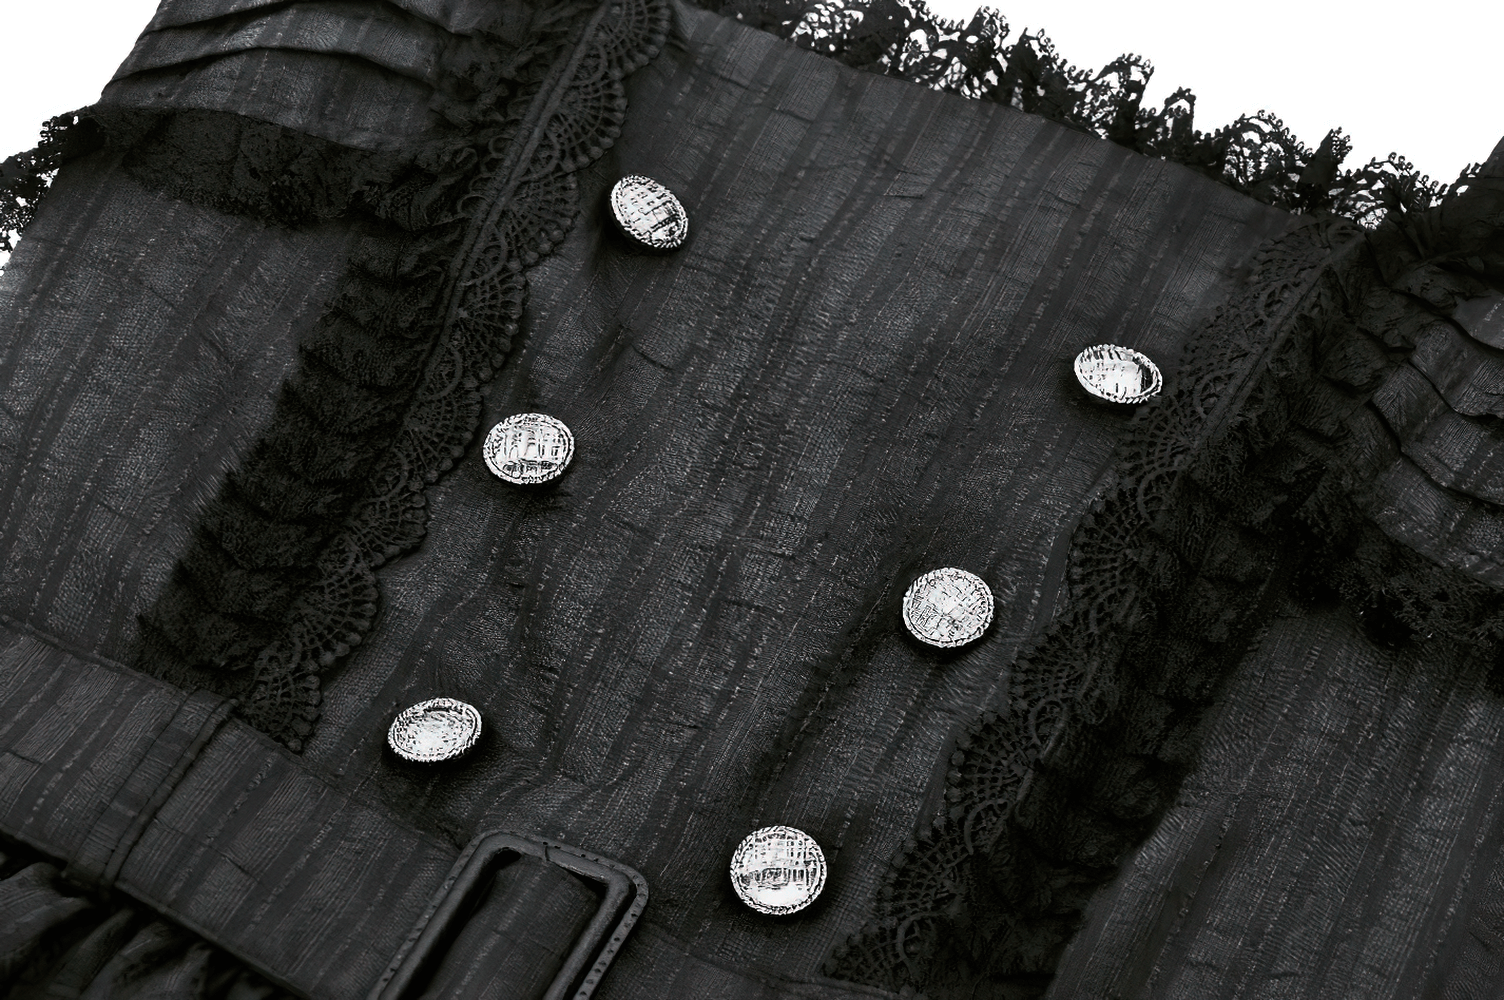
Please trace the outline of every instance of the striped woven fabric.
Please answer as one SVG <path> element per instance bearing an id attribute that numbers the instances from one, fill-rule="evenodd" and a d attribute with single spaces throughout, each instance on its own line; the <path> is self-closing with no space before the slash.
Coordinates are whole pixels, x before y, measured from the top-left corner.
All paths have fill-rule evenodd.
<path id="1" fill-rule="evenodd" d="M 481 831 L 502 829 L 571 843 L 641 871 L 652 902 L 596 992 L 601 998 L 778 998 L 1242 995 L 1463 996 L 1497 982 L 1503 713 L 1485 658 L 1450 638 L 1376 646 L 1367 606 L 1306 598 L 1297 550 L 1238 561 L 1204 544 L 1186 588 L 1249 586 L 1248 615 L 1202 692 L 1180 700 L 1173 677 L 1135 681 L 1186 725 L 1141 733 L 1147 701 L 1098 726 L 1084 686 L 1032 702 L 1027 653 L 1086 595 L 1111 590 L 1082 555 L 1080 536 L 1124 481 L 1124 448 L 1153 448 L 1155 423 L 1088 397 L 1070 370 L 1083 347 L 1115 342 L 1155 359 L 1190 422 L 1158 469 L 1210 483 L 1218 469 L 1197 458 L 1240 426 L 1332 447 L 1323 488 L 1351 493 L 1354 516 L 1492 609 L 1494 500 L 1487 404 L 1492 355 L 1449 314 L 1493 277 L 1406 284 L 1375 236 L 1290 216 L 1191 172 L 1033 116 L 850 69 L 718 16 L 678 6 L 661 53 L 625 79 L 625 120 L 585 154 L 565 126 L 618 98 L 580 85 L 605 5 L 583 5 L 539 89 L 507 91 L 521 124 L 485 140 L 498 161 L 532 163 L 508 193 L 458 197 L 423 229 L 379 199 L 415 169 L 444 176 L 443 144 L 478 135 L 477 103 L 552 25 L 549 4 L 166 2 L 101 103 L 110 120 L 157 123 L 66 167 L 0 281 L 0 611 L 7 623 L 0 694 L 27 709 L 0 721 L 0 796 L 16 796 L 0 833 L 18 839 L 0 885 L 0 914 L 54 913 L 0 940 L 0 975 L 36 992 L 81 973 L 57 955 L 87 938 L 126 947 L 165 920 L 152 976 L 208 968 L 183 995 L 238 996 L 253 974 L 315 996 L 360 996 L 411 925 L 425 886 Z M 254 602 L 194 556 L 203 538 L 260 537 L 221 518 L 223 489 L 283 441 L 281 400 L 334 350 L 321 332 L 371 245 L 406 248 L 466 226 L 419 350 L 424 372 L 448 371 L 479 408 L 461 443 L 415 491 L 419 530 L 368 565 L 377 595 L 286 718 L 244 709 L 270 660 L 252 650 L 165 666 L 143 638 L 179 587 Z M 127 691 L 198 687 L 242 700 L 243 715 L 211 733 L 129 858 L 49 826 L 44 787 L 79 787 L 81 762 L 110 744 L 65 729 L 131 715 L 102 694 L 60 723 L 30 686 L 86 675 Z M 510 869 L 460 943 L 515 998 L 542 997 L 560 948 L 587 921 L 594 897 L 542 866 Z M 458 290 L 496 227 L 544 233 L 548 183 L 568 192 L 575 218 L 514 262 L 528 296 L 504 363 L 442 368 L 470 307 Z M 778 823 L 807 831 L 830 860 L 825 893 L 808 911 L 771 920 L 740 905 L 726 874 L 731 851 L 753 829 Z M 1182 360 L 1220 346 L 1227 307 L 1270 312 L 1238 361 L 1250 387 L 1291 371 L 1276 346 L 1315 343 L 1323 395 L 1300 382 L 1279 422 L 1198 394 Z M 899 602 L 916 576 L 949 565 L 978 574 L 996 597 L 996 622 L 979 642 L 940 652 L 904 632 Z M 488 473 L 475 430 L 535 410 L 571 428 L 577 452 L 557 483 L 519 489 Z M 433 696 L 477 706 L 486 732 L 471 756 L 438 770 L 399 763 L 384 747 L 395 714 Z M 607 224 L 605 192 L 626 173 L 662 181 L 688 209 L 689 242 L 671 255 L 638 252 Z M 278 215 L 261 140 L 303 136 L 325 163 L 364 163 L 360 187 Z M 1015 767 L 967 742 L 1013 716 L 1028 717 L 1046 750 L 1023 763 L 1040 803 L 974 801 L 968 774 Z M 1035 867 L 971 835 L 990 809 L 1034 831 Z M 307 435 L 363 448 L 358 414 L 331 409 Z M 141 902 L 126 926 L 88 885 L 97 869 Z M 301 946 L 345 922 L 363 939 L 323 963 Z M 340 357 L 374 385 L 381 352 L 351 338 Z M 1249 538 L 1264 522 L 1239 510 L 1232 529 L 1209 515 L 1204 539 Z M 1296 493 L 1320 478 L 1270 460 L 1254 471 Z M 1084 758 L 1042 737 L 1057 707 Z M 187 122 L 206 131 L 195 158 L 173 159 Z M 268 525 L 315 525 L 316 514 L 289 503 Z M 1140 622 L 1096 620 L 1104 650 Z M 348 473 L 369 500 L 386 482 L 371 468 Z M 901 872 L 939 871 L 904 903 Z M 1359 314 L 1411 317 L 1393 338 Z M 445 972 L 434 995 L 480 989 Z M 1300 249 L 1276 296 L 1269 274 Z M 411 842 L 413 871 L 391 852 Z"/>

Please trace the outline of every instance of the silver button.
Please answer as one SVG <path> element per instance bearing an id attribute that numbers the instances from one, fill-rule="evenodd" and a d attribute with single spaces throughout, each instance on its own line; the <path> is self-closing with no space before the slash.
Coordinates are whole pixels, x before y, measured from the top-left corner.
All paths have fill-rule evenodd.
<path id="1" fill-rule="evenodd" d="M 568 427 L 557 419 L 542 413 L 523 413 L 508 417 L 491 428 L 484 443 L 483 456 L 488 468 L 498 477 L 515 484 L 535 484 L 549 481 L 561 475 L 571 460 L 574 452 L 574 439 Z"/>
<path id="2" fill-rule="evenodd" d="M 1112 402 L 1134 404 L 1143 402 L 1160 392 L 1163 380 L 1158 367 L 1141 352 L 1115 345 L 1105 344 L 1088 347 L 1076 357 L 1073 366 L 1078 381 L 1089 393 Z"/>
<path id="3" fill-rule="evenodd" d="M 788 826 L 770 826 L 754 831 L 741 842 L 733 855 L 730 866 L 730 876 L 738 897 L 751 908 L 761 913 L 777 915 L 793 913 L 809 905 L 823 890 L 827 871 L 826 861 L 818 843 L 806 833 Z"/>
<path id="4" fill-rule="evenodd" d="M 915 637 L 929 644 L 941 647 L 960 646 L 979 638 L 993 621 L 994 601 L 990 588 L 978 576 L 957 568 L 948 567 L 929 572 L 919 577 L 908 589 L 903 597 L 902 614 L 904 624 Z"/>
<path id="5" fill-rule="evenodd" d="M 459 757 L 471 749 L 478 740 L 481 732 L 481 715 L 471 704 L 448 698 L 435 698 L 415 705 L 399 714 L 389 728 L 388 743 L 392 750 L 406 760 L 418 762 L 438 762 Z"/>
<path id="6" fill-rule="evenodd" d="M 618 181 L 610 191 L 610 206 L 616 222 L 627 236 L 650 248 L 664 250 L 677 248 L 686 240 L 688 229 L 687 213 L 672 192 L 659 182 L 641 175 L 629 175 Z"/>

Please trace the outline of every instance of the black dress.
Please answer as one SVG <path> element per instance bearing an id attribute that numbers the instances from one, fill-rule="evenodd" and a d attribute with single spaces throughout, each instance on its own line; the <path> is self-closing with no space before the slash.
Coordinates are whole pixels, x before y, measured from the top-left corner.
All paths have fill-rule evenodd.
<path id="1" fill-rule="evenodd" d="M 168 2 L 85 124 L 95 150 L 65 167 L 0 283 L 0 549 L 0 828 L 10 860 L 0 890 L 0 972 L 17 995 L 244 995 L 277 987 L 312 997 L 395 996 L 408 958 L 443 937 L 404 995 L 795 998 L 1086 996 L 1476 996 L 1498 992 L 1504 907 L 1504 705 L 1492 682 L 1501 617 L 1502 159 L 1433 210 L 1397 211 L 1378 227 L 1269 207 L 1194 172 L 1037 117 L 853 70 L 716 15 L 652 0 L 558 3 L 405 0 L 384 4 Z M 744 835 L 780 823 L 812 834 L 830 864 L 824 893 L 801 913 L 769 918 L 737 901 L 726 865 Z M 900 599 L 917 576 L 943 566 L 977 573 L 996 597 L 996 618 L 979 641 L 940 651 L 905 632 Z M 505 484 L 480 459 L 483 431 L 515 412 L 547 412 L 572 428 L 578 449 L 564 477 L 542 487 Z M 385 738 L 399 710 L 440 695 L 475 705 L 485 728 L 471 754 L 437 767 L 398 760 Z M 662 181 L 688 209 L 689 241 L 670 253 L 645 253 L 610 227 L 604 196 L 627 173 Z M 1139 408 L 1100 403 L 1071 374 L 1075 354 L 1099 342 L 1141 350 L 1165 372 L 1161 396 Z M 462 907 L 448 878 L 496 849 Z"/>

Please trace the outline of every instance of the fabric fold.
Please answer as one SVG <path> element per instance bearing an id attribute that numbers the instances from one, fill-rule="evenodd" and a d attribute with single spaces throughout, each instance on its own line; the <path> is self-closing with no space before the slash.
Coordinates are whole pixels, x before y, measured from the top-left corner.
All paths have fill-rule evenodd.
<path id="1" fill-rule="evenodd" d="M 17 869 L 27 851 L 8 856 L 0 852 L 0 994 L 11 1000 L 41 1000 L 60 997 L 87 1000 L 293 1000 L 293 995 L 275 988 L 228 955 L 140 909 L 96 904 L 64 881 L 54 866 L 37 860 Z"/>

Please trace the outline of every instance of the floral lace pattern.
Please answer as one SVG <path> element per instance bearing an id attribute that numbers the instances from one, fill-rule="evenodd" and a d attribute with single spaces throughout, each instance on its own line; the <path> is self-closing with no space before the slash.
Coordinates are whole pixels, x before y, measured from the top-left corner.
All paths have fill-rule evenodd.
<path id="1" fill-rule="evenodd" d="M 388 225 L 372 226 L 324 316 L 301 347 L 297 373 L 282 389 L 271 424 L 207 511 L 167 590 L 144 617 L 140 669 L 240 698 L 243 716 L 293 749 L 301 749 L 319 715 L 319 676 L 344 658 L 368 632 L 380 599 L 375 569 L 419 544 L 427 522 L 424 491 L 454 465 L 476 433 L 481 407 L 480 387 L 503 365 L 520 321 L 527 288 L 525 270 L 561 242 L 579 210 L 574 172 L 600 156 L 620 132 L 626 106 L 623 78 L 655 55 L 667 36 L 669 10 L 661 0 L 542 7 L 527 47 L 503 54 L 514 75 L 496 79 L 463 116 L 472 126 L 460 142 L 424 151 L 412 166 L 337 148 L 269 126 L 242 121 L 216 176 L 182 168 L 192 121 L 112 121 L 114 130 L 140 136 L 126 160 L 127 168 L 201 198 L 290 220 L 327 217 L 358 205 Z M 305 169 L 325 179 L 297 204 L 282 198 Z M 344 184 L 329 184 L 328 156 L 338 156 Z"/>
<path id="2" fill-rule="evenodd" d="M 1142 104 L 1154 65 L 1142 56 L 1126 54 L 1095 73 L 1069 64 L 1045 36 L 1024 34 L 1009 43 L 1010 25 L 996 10 L 984 6 L 967 22 L 953 22 L 932 14 L 921 0 L 695 0 L 699 5 L 756 26 L 856 68 L 900 78 L 973 99 L 1010 106 L 1107 139 L 1142 154 L 1180 163 L 1265 203 L 1298 212 L 1331 211 L 1372 226 L 1392 207 L 1425 208 L 1438 203 L 1449 189 L 1417 174 L 1413 165 L 1396 154 L 1346 171 L 1341 168 L 1351 143 L 1340 130 L 1332 130 L 1314 150 L 1300 142 L 1278 118 L 1264 110 L 1207 133 L 1194 127 L 1195 94 L 1180 87 L 1157 109 Z"/>
<path id="3" fill-rule="evenodd" d="M 1227 424 L 1229 413 L 1245 403 L 1252 375 L 1276 331 L 1319 290 L 1333 243 L 1354 238 L 1350 226 L 1311 226 L 1297 231 L 1266 250 L 1251 290 L 1222 311 L 1190 350 L 1174 389 L 1146 408 L 1122 450 L 1113 490 L 1081 524 L 1072 540 L 1068 600 L 1060 616 L 1014 663 L 1005 710 L 980 716 L 957 740 L 945 786 L 946 808 L 922 837 L 909 841 L 881 895 L 877 919 L 835 952 L 828 973 L 895 989 L 907 986 L 946 996 L 970 979 L 1002 979 L 1028 994 L 1044 986 L 1090 892 L 1102 882 L 1121 852 L 1147 830 L 1188 763 L 1185 743 L 1220 658 L 1239 632 L 1235 608 L 1256 605 L 1273 572 L 1266 553 L 1246 550 L 1223 554 L 1222 562 L 1248 562 L 1241 580 L 1224 581 L 1209 574 L 1203 540 L 1213 534 L 1186 472 L 1205 446 L 1208 427 Z M 1142 692 L 1137 676 L 1172 622 L 1181 636 L 1166 653 L 1184 691 Z M 1177 603 L 1172 595 L 1189 593 L 1196 599 Z"/>
<path id="4" fill-rule="evenodd" d="M 11 156 L 0 163 L 0 253 L 9 254 L 23 231 L 35 216 L 38 203 L 48 189 L 57 171 L 65 162 L 98 148 L 100 140 L 94 123 L 82 112 L 74 112 L 50 119 L 43 125 L 40 142 L 33 150 Z"/>
<path id="5" fill-rule="evenodd" d="M 1473 172 L 1471 167 L 1452 186 L 1431 180 L 1398 153 L 1344 170 L 1351 143 L 1340 129 L 1329 132 L 1314 149 L 1298 140 L 1277 116 L 1263 110 L 1206 133 L 1195 127 L 1195 95 L 1187 87 L 1176 90 L 1158 109 L 1142 105 L 1154 67 L 1145 57 L 1128 53 L 1095 72 L 1070 65 L 1043 34 L 1024 34 L 1009 43 L 1010 25 L 995 9 L 983 7 L 966 23 L 935 17 L 920 0 L 695 0 L 699 5 L 787 38 L 800 46 L 861 69 L 893 76 L 966 97 L 1011 106 L 1108 139 L 1142 154 L 1177 162 L 1265 203 L 1298 212 L 1329 211 L 1373 227 L 1392 209 L 1423 210 L 1438 204 Z M 88 145 L 67 137 L 77 114 L 49 121 L 40 147 L 0 165 L 0 251 L 8 250 L 31 216 L 59 164 Z M 445 114 L 458 123 L 472 120 L 476 105 L 448 94 Z M 457 70 L 471 86 L 495 85 L 484 67 L 468 66 Z"/>
<path id="6" fill-rule="evenodd" d="M 1370 458 L 1386 433 L 1370 416 L 1375 392 L 1404 368 L 1418 338 L 1463 299 L 1498 281 L 1497 219 L 1504 183 L 1486 176 L 1424 215 L 1396 213 L 1372 233 L 1332 217 L 1308 221 L 1262 250 L 1251 282 L 1194 340 L 1169 392 L 1143 409 L 1120 451 L 1113 485 L 1072 536 L 1068 598 L 1056 621 L 1014 662 L 1005 708 L 984 714 L 957 736 L 946 780 L 944 811 L 899 853 L 870 922 L 829 957 L 827 974 L 895 990 L 922 990 L 930 997 L 1035 996 L 1044 991 L 1092 893 L 1112 878 L 1121 859 L 1148 836 L 1197 759 L 1199 723 L 1250 637 L 1285 595 L 1306 603 L 1345 598 L 1376 641 L 1387 645 L 1422 640 L 1498 655 L 1504 630 L 1504 594 L 1389 537 L 1364 511 L 1364 486 L 1381 471 Z"/>

